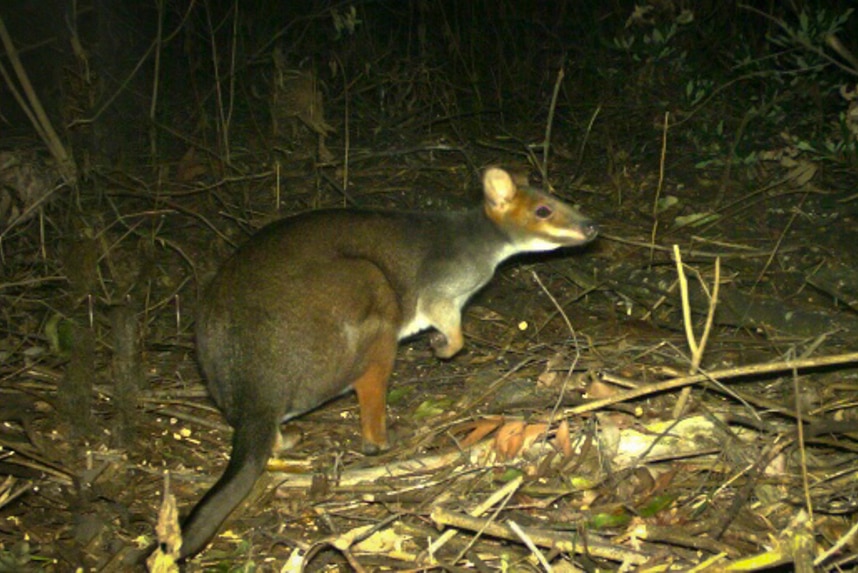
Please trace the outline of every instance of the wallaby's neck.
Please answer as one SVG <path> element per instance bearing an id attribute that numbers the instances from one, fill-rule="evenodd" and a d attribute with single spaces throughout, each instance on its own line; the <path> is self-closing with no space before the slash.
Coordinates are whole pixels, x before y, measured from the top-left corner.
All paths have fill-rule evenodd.
<path id="1" fill-rule="evenodd" d="M 470 209 L 460 211 L 435 213 L 431 218 L 433 223 L 437 225 L 435 235 L 444 234 L 440 242 L 448 246 L 446 256 L 468 265 L 487 266 L 492 270 L 504 260 L 520 252 L 507 234 L 486 215 L 484 207 L 481 205 Z"/>

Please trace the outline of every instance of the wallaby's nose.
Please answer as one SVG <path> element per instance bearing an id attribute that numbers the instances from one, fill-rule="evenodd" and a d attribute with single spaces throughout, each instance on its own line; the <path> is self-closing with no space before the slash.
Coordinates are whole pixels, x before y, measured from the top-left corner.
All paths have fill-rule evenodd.
<path id="1" fill-rule="evenodd" d="M 595 221 L 587 219 L 581 223 L 581 230 L 587 241 L 594 239 L 598 234 L 599 230 L 599 226 Z"/>

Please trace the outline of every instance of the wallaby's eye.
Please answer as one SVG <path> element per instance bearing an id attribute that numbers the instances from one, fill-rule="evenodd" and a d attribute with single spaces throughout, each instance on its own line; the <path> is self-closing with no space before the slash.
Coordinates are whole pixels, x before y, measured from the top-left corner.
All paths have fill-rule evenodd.
<path id="1" fill-rule="evenodd" d="M 535 213 L 536 217 L 542 219 L 546 219 L 552 215 L 553 211 L 551 208 L 545 205 L 541 205 L 536 209 Z"/>

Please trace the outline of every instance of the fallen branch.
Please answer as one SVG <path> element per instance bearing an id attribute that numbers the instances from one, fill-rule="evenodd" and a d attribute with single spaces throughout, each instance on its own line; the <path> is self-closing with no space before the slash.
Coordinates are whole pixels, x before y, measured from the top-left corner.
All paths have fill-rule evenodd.
<path id="1" fill-rule="evenodd" d="M 604 540 L 598 535 L 588 532 L 585 543 L 580 535 L 537 528 L 528 528 L 519 526 L 520 531 L 524 532 L 534 545 L 569 553 L 577 553 L 629 564 L 642 564 L 650 558 L 646 553 L 617 546 Z M 483 532 L 494 537 L 517 542 L 521 541 L 519 535 L 509 526 L 489 521 L 483 518 L 475 517 L 459 512 L 454 512 L 437 506 L 431 511 L 430 518 L 438 525 Z"/>
<path id="2" fill-rule="evenodd" d="M 810 369 L 858 362 L 858 352 L 796 360 L 789 360 L 772 363 L 765 363 L 718 370 L 695 375 L 676 378 L 662 382 L 645 385 L 635 389 L 623 392 L 614 396 L 590 402 L 565 410 L 565 415 L 574 415 L 599 410 L 611 405 L 628 401 L 653 394 L 681 388 L 701 382 L 711 380 L 723 381 L 725 379 Z"/>

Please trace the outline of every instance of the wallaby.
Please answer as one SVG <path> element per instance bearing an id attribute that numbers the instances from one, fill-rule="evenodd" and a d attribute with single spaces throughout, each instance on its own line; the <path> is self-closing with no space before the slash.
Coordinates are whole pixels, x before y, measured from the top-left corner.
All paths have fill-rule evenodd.
<path id="1" fill-rule="evenodd" d="M 273 222 L 254 235 L 221 267 L 200 300 L 196 330 L 197 354 L 211 394 L 234 429 L 231 457 L 222 476 L 195 507 L 183 525 L 181 559 L 195 554 L 207 544 L 227 517 L 250 492 L 270 456 L 282 422 L 306 412 L 352 388 L 357 393 L 364 452 L 371 454 L 387 447 L 386 392 L 399 340 L 433 327 L 430 340 L 436 356 L 449 359 L 462 348 L 461 313 L 467 300 L 490 280 L 498 264 L 516 253 L 544 251 L 587 243 L 597 236 L 597 225 L 560 200 L 514 182 L 510 174 L 499 168 L 488 168 L 483 175 L 484 205 L 464 212 L 419 213 L 342 209 L 319 210 Z"/>

